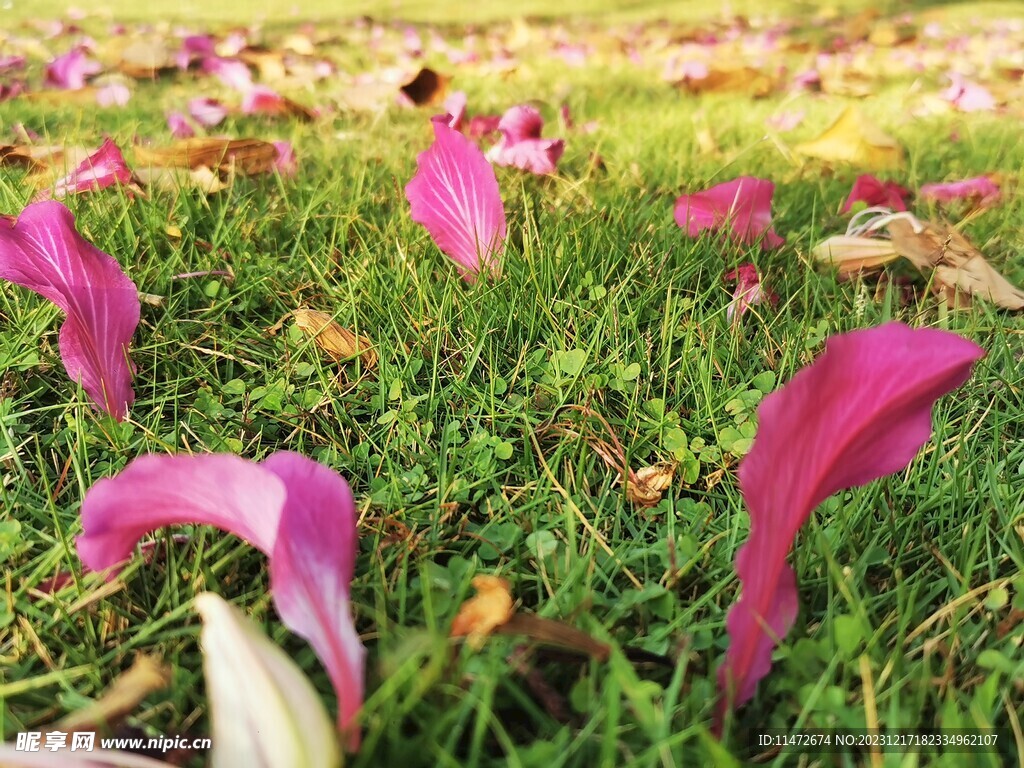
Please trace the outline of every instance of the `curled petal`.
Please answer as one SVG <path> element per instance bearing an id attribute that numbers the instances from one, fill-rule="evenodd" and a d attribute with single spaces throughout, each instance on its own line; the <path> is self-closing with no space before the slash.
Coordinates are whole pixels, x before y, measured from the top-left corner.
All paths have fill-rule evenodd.
<path id="1" fill-rule="evenodd" d="M 188 103 L 189 113 L 196 122 L 206 127 L 213 127 L 221 123 L 226 118 L 228 111 L 219 101 L 209 98 L 201 97 L 192 99 Z"/>
<path id="2" fill-rule="evenodd" d="M 540 139 L 543 127 L 543 119 L 538 110 L 530 106 L 520 105 L 511 108 L 504 113 L 498 124 L 498 128 L 504 136 L 507 143 L 512 145 L 522 141 L 533 139 Z"/>
<path id="3" fill-rule="evenodd" d="M 987 205 L 997 202 L 1001 195 L 1000 189 L 988 176 L 980 176 L 954 182 L 925 184 L 920 188 L 920 198 L 945 203 L 961 200 L 977 200 L 980 205 Z"/>
<path id="4" fill-rule="evenodd" d="M 504 140 L 487 152 L 487 158 L 497 165 L 514 167 L 540 175 L 554 174 L 558 162 L 564 151 L 564 140 L 538 139 L 525 140 L 509 145 Z"/>
<path id="5" fill-rule="evenodd" d="M 912 329 L 897 322 L 831 337 L 823 354 L 811 365 L 797 373 L 783 388 L 767 397 L 758 409 L 759 427 L 752 448 L 739 467 L 739 483 L 750 514 L 750 536 L 736 557 L 736 572 L 743 588 L 726 621 L 731 643 L 718 675 L 722 695 L 715 723 L 719 731 L 726 712 L 753 697 L 758 681 L 768 673 L 772 649 L 791 627 L 798 611 L 795 575 L 785 560 L 796 534 L 816 506 L 838 490 L 862 485 L 906 467 L 931 434 L 931 408 L 938 398 L 963 384 L 984 352 L 972 342 L 949 332 L 932 329 Z"/>
<path id="6" fill-rule="evenodd" d="M 119 148 L 111 139 L 107 138 L 98 150 L 83 161 L 80 165 L 67 175 L 56 182 L 51 191 L 41 193 L 40 198 L 61 198 L 67 195 L 106 188 L 115 184 L 128 184 L 132 178 L 132 174 Z"/>
<path id="7" fill-rule="evenodd" d="M 102 69 L 99 63 L 87 57 L 86 53 L 81 48 L 77 48 L 57 57 L 46 67 L 46 79 L 47 83 L 59 88 L 71 90 L 78 90 L 84 88 L 87 77 L 98 74 Z"/>
<path id="8" fill-rule="evenodd" d="M 426 228 L 440 250 L 455 261 L 464 279 L 472 282 L 481 271 L 490 273 L 498 270 L 498 261 L 503 250 L 507 224 L 495 173 L 480 150 L 469 140 L 443 122 L 433 121 L 435 140 L 431 147 L 417 157 L 418 171 L 404 189 L 410 205 L 412 219 Z"/>
<path id="9" fill-rule="evenodd" d="M 848 213 L 856 202 L 864 202 L 870 207 L 883 206 L 896 211 L 906 211 L 906 200 L 910 194 L 909 190 L 893 182 L 884 182 L 869 174 L 858 176 L 844 205 L 840 212 Z"/>
<path id="10" fill-rule="evenodd" d="M 0 278 L 30 289 L 57 305 L 67 316 L 59 335 L 60 354 L 69 377 L 80 384 L 96 406 L 120 420 L 126 417 L 135 397 L 131 384 L 134 367 L 129 356 L 129 344 L 139 321 L 141 307 L 136 286 L 122 271 L 117 261 L 82 238 L 76 229 L 74 217 L 64 205 L 55 201 L 42 201 L 27 206 L 13 224 L 0 219 Z"/>
<path id="11" fill-rule="evenodd" d="M 167 122 L 169 130 L 174 138 L 183 139 L 191 138 L 195 135 L 195 131 L 184 114 L 177 111 L 172 111 L 167 114 Z"/>

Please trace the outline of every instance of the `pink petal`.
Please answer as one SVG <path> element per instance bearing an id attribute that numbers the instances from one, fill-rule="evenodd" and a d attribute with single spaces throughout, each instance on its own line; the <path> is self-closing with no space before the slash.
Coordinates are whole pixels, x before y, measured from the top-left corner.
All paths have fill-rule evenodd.
<path id="1" fill-rule="evenodd" d="M 353 498 L 346 482 L 335 472 L 298 454 L 280 451 L 259 464 L 232 455 L 146 456 L 134 460 L 117 477 L 100 480 L 88 491 L 82 505 L 83 534 L 75 542 L 84 565 L 98 572 L 124 563 L 140 537 L 162 526 L 181 524 L 209 524 L 239 536 L 268 555 L 272 595 L 278 612 L 285 625 L 310 642 L 329 674 L 339 700 L 338 727 L 354 750 L 360 739 L 353 720 L 362 704 L 364 651 L 352 620 L 349 592 L 356 557 L 356 522 Z"/>
<path id="2" fill-rule="evenodd" d="M 195 132 L 185 115 L 180 112 L 172 111 L 167 114 L 167 123 L 173 137 L 180 139 L 190 138 L 194 136 Z"/>
<path id="3" fill-rule="evenodd" d="M 680 227 L 685 228 L 690 237 L 698 237 L 702 231 L 721 231 L 727 227 L 734 241 L 744 244 L 754 244 L 760 241 L 763 249 L 776 248 L 785 242 L 771 228 L 771 203 L 775 185 L 768 180 L 751 177 L 740 177 L 734 180 L 719 184 L 705 191 L 681 196 L 677 199 L 675 207 L 675 220 Z"/>
<path id="4" fill-rule="evenodd" d="M 298 167 L 297 162 L 292 144 L 288 141 L 275 141 L 273 144 L 277 153 L 274 163 L 274 167 L 281 176 L 290 177 L 295 175 Z"/>
<path id="5" fill-rule="evenodd" d="M 859 201 L 866 203 L 869 207 L 880 206 L 890 208 L 895 211 L 906 211 L 906 201 L 910 195 L 909 190 L 891 181 L 882 181 L 871 175 L 866 174 L 858 176 L 844 205 L 840 212 L 845 213 L 850 211 L 855 203 Z"/>
<path id="6" fill-rule="evenodd" d="M 787 132 L 793 130 L 800 125 L 805 116 L 805 112 L 801 110 L 780 113 L 772 116 L 766 119 L 766 124 L 771 128 L 779 132 Z"/>
<path id="7" fill-rule="evenodd" d="M 261 85 L 254 85 L 243 93 L 241 109 L 244 114 L 280 114 L 287 110 L 286 102 L 282 96 L 271 88 Z"/>
<path id="8" fill-rule="evenodd" d="M 231 455 L 162 456 L 148 455 L 134 460 L 114 478 L 101 479 L 88 490 L 82 505 L 83 534 L 76 540 L 79 556 L 88 569 L 99 571 L 117 567 L 109 576 L 114 576 L 131 556 L 138 540 L 150 532 L 167 525 L 200 524 L 211 525 L 233 533 L 268 555 L 273 552 L 286 493 L 285 486 L 277 476 L 267 472 L 256 463 Z"/>
<path id="9" fill-rule="evenodd" d="M 508 109 L 498 122 L 498 129 L 504 134 L 506 143 L 512 144 L 529 139 L 540 139 L 543 127 L 543 119 L 540 114 L 535 108 L 525 105 L 520 105 Z"/>
<path id="10" fill-rule="evenodd" d="M 410 203 L 412 219 L 426 228 L 440 250 L 455 261 L 464 279 L 472 282 L 480 271 L 496 273 L 506 234 L 506 219 L 495 173 L 479 149 L 469 140 L 443 123 L 432 122 L 435 140 L 431 147 L 417 157 L 417 173 L 404 189 Z"/>
<path id="11" fill-rule="evenodd" d="M 253 86 L 252 75 L 247 65 L 240 61 L 215 57 L 209 57 L 203 60 L 203 70 L 214 75 L 229 87 L 244 92 Z"/>
<path id="12" fill-rule="evenodd" d="M 120 420 L 126 417 L 135 397 L 131 384 L 134 368 L 129 356 L 129 344 L 140 319 L 140 303 L 136 286 L 122 271 L 116 260 L 83 239 L 75 229 L 74 217 L 64 205 L 53 200 L 29 204 L 15 222 L 0 221 L 0 277 L 30 289 L 57 305 L 67 316 L 59 335 L 60 354 L 69 377 L 81 385 L 96 406 Z"/>
<path id="13" fill-rule="evenodd" d="M 811 365 L 800 371 L 780 390 L 767 397 L 758 409 L 759 427 L 751 452 L 740 462 L 739 483 L 750 513 L 750 536 L 736 557 L 736 569 L 743 591 L 726 618 L 731 643 L 718 675 L 721 696 L 715 726 L 720 731 L 724 714 L 753 697 L 758 681 L 768 673 L 776 639 L 785 637 L 797 614 L 796 578 L 785 558 L 800 527 L 823 500 L 841 489 L 858 486 L 906 467 L 931 434 L 931 407 L 938 398 L 963 384 L 984 352 L 972 342 L 944 330 L 914 329 L 898 323 L 892 323 L 831 337 L 824 353 Z"/>
<path id="14" fill-rule="evenodd" d="M 129 184 L 133 176 L 120 150 L 110 138 L 106 138 L 100 148 L 66 176 L 56 181 L 52 190 L 40 194 L 39 199 L 62 198 L 67 195 L 106 188 L 115 184 Z"/>
<path id="15" fill-rule="evenodd" d="M 6 73 L 15 70 L 20 70 L 24 68 L 26 63 L 26 58 L 21 55 L 0 55 L 0 73 Z"/>
<path id="16" fill-rule="evenodd" d="M 997 105 L 996 100 L 986 88 L 978 84 L 968 80 L 958 73 L 949 74 L 951 85 L 943 94 L 943 98 L 949 101 L 960 111 L 967 112 L 993 110 Z"/>
<path id="17" fill-rule="evenodd" d="M 984 206 L 998 201 L 1001 195 L 999 187 L 987 176 L 979 176 L 955 182 L 924 184 L 920 190 L 920 198 L 942 202 L 977 199 Z"/>
<path id="18" fill-rule="evenodd" d="M 206 127 L 213 127 L 221 123 L 226 117 L 228 112 L 227 108 L 218 101 L 211 98 L 201 97 L 192 99 L 188 102 L 188 109 L 189 113 L 196 122 Z"/>
<path id="19" fill-rule="evenodd" d="M 96 95 L 97 102 L 101 107 L 120 106 L 126 105 L 130 99 L 131 93 L 128 87 L 121 83 L 111 83 L 97 90 Z"/>
<path id="20" fill-rule="evenodd" d="M 767 301 L 774 303 L 778 298 L 770 291 L 765 289 L 762 285 L 760 276 L 755 265 L 751 263 L 745 263 L 723 276 L 726 281 L 735 281 L 736 285 L 733 296 L 726 313 L 728 321 L 738 321 L 748 311 L 749 307 L 758 305 Z"/>
<path id="21" fill-rule="evenodd" d="M 444 122 L 446 122 L 452 129 L 461 131 L 463 122 L 466 114 L 467 102 L 467 97 L 465 93 L 460 90 L 449 95 L 445 100 L 443 104 L 446 113 Z"/>
<path id="22" fill-rule="evenodd" d="M 210 35 L 191 35 L 183 38 L 181 47 L 176 56 L 176 64 L 181 69 L 187 69 L 194 59 L 206 57 L 215 58 L 214 41 Z"/>
<path id="23" fill-rule="evenodd" d="M 77 48 L 57 57 L 46 67 L 46 82 L 55 87 L 72 90 L 77 90 L 83 88 L 87 77 L 98 74 L 102 69 L 101 65 L 97 62 L 88 58 L 82 48 Z"/>
<path id="24" fill-rule="evenodd" d="M 334 471 L 298 454 L 278 451 L 261 465 L 279 477 L 287 489 L 287 496 L 281 518 L 279 534 L 270 559 L 271 588 L 278 613 L 289 628 L 310 642 L 329 674 L 339 700 L 338 726 L 348 741 L 348 750 L 357 751 L 360 733 L 352 726 L 363 699 L 363 671 L 365 651 L 353 624 L 349 595 L 357 551 L 355 506 L 351 491 L 343 478 Z"/>
<path id="25" fill-rule="evenodd" d="M 557 163 L 564 151 L 564 140 L 540 139 L 532 139 L 522 140 L 509 146 L 504 138 L 486 154 L 488 160 L 502 167 L 514 167 L 540 175 L 553 174 L 556 170 Z"/>
<path id="26" fill-rule="evenodd" d="M 472 138 L 477 139 L 494 132 L 498 130 L 498 126 L 502 118 L 497 115 L 477 115 L 472 117 L 469 122 L 468 135 Z"/>

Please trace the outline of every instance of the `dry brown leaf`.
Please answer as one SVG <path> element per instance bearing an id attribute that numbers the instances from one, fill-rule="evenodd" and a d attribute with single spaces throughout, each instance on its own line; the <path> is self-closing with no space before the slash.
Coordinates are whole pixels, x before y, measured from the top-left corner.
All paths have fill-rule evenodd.
<path id="1" fill-rule="evenodd" d="M 711 69 L 705 78 L 686 78 L 676 83 L 677 87 L 695 94 L 711 92 L 728 92 L 733 91 L 746 93 L 756 98 L 764 98 L 776 90 L 777 82 L 765 72 L 749 67 Z"/>
<path id="2" fill-rule="evenodd" d="M 663 494 L 671 485 L 676 467 L 675 464 L 663 462 L 654 465 L 645 467 L 636 472 L 631 472 L 626 485 L 627 496 L 631 502 L 641 507 L 653 507 L 661 500 Z"/>
<path id="3" fill-rule="evenodd" d="M 359 355 L 367 368 L 372 368 L 376 365 L 377 357 L 372 344 L 367 338 L 358 336 L 333 320 L 332 316 L 326 313 L 307 309 L 298 309 L 293 314 L 296 326 L 305 333 L 313 337 L 316 344 L 336 360 L 346 360 Z"/>
<path id="4" fill-rule="evenodd" d="M 794 149 L 800 154 L 832 162 L 845 162 L 868 168 L 881 169 L 898 166 L 902 161 L 902 149 L 897 141 L 868 120 L 856 107 L 850 106 L 817 139 L 797 145 Z"/>
<path id="5" fill-rule="evenodd" d="M 115 65 L 120 72 L 135 79 L 154 79 L 160 75 L 178 71 L 174 52 L 160 37 L 141 39 L 136 36 L 113 39 L 126 43 L 122 49 L 111 52 Z"/>
<path id="6" fill-rule="evenodd" d="M 85 87 L 73 90 L 61 89 L 50 89 L 26 92 L 20 98 L 27 100 L 55 106 L 98 106 L 97 98 L 100 88 L 93 86 L 85 86 Z"/>
<path id="7" fill-rule="evenodd" d="M 914 41 L 917 36 L 917 31 L 914 25 L 907 23 L 902 23 L 891 21 L 882 21 L 873 25 L 868 37 L 868 42 L 879 47 L 892 47 Z"/>
<path id="8" fill-rule="evenodd" d="M 904 219 L 895 219 L 888 224 L 892 247 L 926 274 L 934 268 L 934 283 L 937 288 L 946 292 L 948 302 L 961 306 L 967 305 L 961 298 L 958 302 L 955 291 L 967 296 L 989 300 L 1003 308 L 1014 310 L 1024 309 L 1024 291 L 1016 287 L 990 265 L 981 253 L 960 233 L 949 225 L 917 222 L 918 227 Z"/>
<path id="9" fill-rule="evenodd" d="M 450 633 L 450 637 L 466 637 L 468 645 L 475 650 L 479 650 L 488 636 L 511 619 L 514 613 L 513 602 L 509 583 L 503 578 L 482 574 L 474 577 L 471 583 L 477 594 L 463 603 L 453 622 Z"/>
<path id="10" fill-rule="evenodd" d="M 242 175 L 250 175 L 272 171 L 278 152 L 272 143 L 254 139 L 194 138 L 175 142 L 169 146 L 157 148 L 135 146 L 134 151 L 137 165 L 141 167 L 150 166 L 198 169 L 201 165 L 211 169 L 233 170 Z"/>
<path id="11" fill-rule="evenodd" d="M 73 712 L 54 725 L 54 729 L 67 732 L 77 731 L 100 730 L 114 725 L 134 711 L 149 694 L 164 688 L 169 684 L 172 670 L 155 657 L 139 654 L 128 671 L 119 676 L 101 696 L 83 709 Z"/>
<path id="12" fill-rule="evenodd" d="M 75 168 L 97 150 L 84 147 L 56 145 L 0 145 L 0 165 L 20 165 L 27 168 L 36 173 L 52 170 L 59 171 L 63 173 Z"/>
<path id="13" fill-rule="evenodd" d="M 898 259 L 900 255 L 889 241 L 865 237 L 841 235 L 829 238 L 811 250 L 817 260 L 834 265 L 837 269 L 840 276 L 846 277 L 853 274 L 877 272 L 885 264 Z"/>
<path id="14" fill-rule="evenodd" d="M 440 74 L 428 68 L 422 68 L 411 81 L 403 85 L 400 89 L 415 105 L 420 106 L 437 103 L 443 100 L 447 89 L 448 77 Z"/>

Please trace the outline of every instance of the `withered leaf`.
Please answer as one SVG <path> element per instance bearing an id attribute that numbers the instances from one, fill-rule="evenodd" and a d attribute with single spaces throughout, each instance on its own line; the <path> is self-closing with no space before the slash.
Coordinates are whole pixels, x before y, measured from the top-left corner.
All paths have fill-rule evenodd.
<path id="1" fill-rule="evenodd" d="M 828 161 L 849 163 L 868 168 L 892 168 L 902 163 L 902 150 L 898 142 L 872 123 L 856 107 L 850 106 L 818 138 L 798 145 L 794 148 L 798 153 Z"/>
<path id="2" fill-rule="evenodd" d="M 777 83 L 768 73 L 750 67 L 713 69 L 709 70 L 707 76 L 702 78 L 686 78 L 676 83 L 677 87 L 695 94 L 711 92 L 725 92 L 736 91 L 749 94 L 756 98 L 762 98 L 771 94 L 776 89 Z"/>
<path id="3" fill-rule="evenodd" d="M 206 166 L 199 166 L 194 168 L 177 167 L 148 166 L 135 168 L 134 176 L 144 185 L 168 191 L 175 191 L 192 189 L 211 194 L 230 188 L 234 182 L 234 174 L 230 168 L 223 176 Z"/>
<path id="4" fill-rule="evenodd" d="M 450 633 L 450 637 L 466 637 L 471 648 L 479 650 L 488 636 L 511 619 L 514 613 L 513 602 L 509 583 L 503 578 L 482 574 L 474 577 L 471 583 L 477 594 L 463 603 L 454 619 Z"/>
<path id="5" fill-rule="evenodd" d="M 149 694 L 167 687 L 171 678 L 171 670 L 156 657 L 138 655 L 129 670 L 118 677 L 110 687 L 99 698 L 83 709 L 73 712 L 54 725 L 56 729 L 62 731 L 79 731 L 98 730 L 112 726 L 134 711 Z"/>
<path id="6" fill-rule="evenodd" d="M 127 44 L 120 50 L 113 53 L 116 58 L 116 66 L 121 73 L 136 79 L 154 79 L 160 75 L 169 73 L 177 70 L 175 55 L 161 38 L 142 39 L 134 37 L 114 38 L 114 40 L 122 40 Z"/>
<path id="7" fill-rule="evenodd" d="M 449 78 L 428 68 L 422 68 L 412 80 L 402 86 L 400 90 L 417 106 L 421 106 L 440 102 L 444 98 Z"/>
<path id="8" fill-rule="evenodd" d="M 182 139 L 166 147 L 154 148 L 138 146 L 133 149 L 139 167 L 149 166 L 196 169 L 202 166 L 212 169 L 233 170 L 242 175 L 250 175 L 272 171 L 278 152 L 272 143 L 254 139 L 206 138 Z"/>
<path id="9" fill-rule="evenodd" d="M 663 494 L 671 485 L 676 467 L 675 464 L 662 462 L 657 464 L 645 467 L 635 472 L 630 472 L 626 485 L 627 496 L 631 502 L 641 507 L 653 507 L 661 500 Z"/>
<path id="10" fill-rule="evenodd" d="M 829 238 L 813 248 L 812 253 L 820 261 L 834 265 L 837 269 L 840 276 L 845 277 L 853 274 L 877 272 L 884 265 L 901 257 L 889 241 L 865 237 L 838 235 Z"/>
<path id="11" fill-rule="evenodd" d="M 373 368 L 377 361 L 377 355 L 370 340 L 356 335 L 333 320 L 330 314 L 308 309 L 299 309 L 294 312 L 293 316 L 296 326 L 305 333 L 313 337 L 316 344 L 336 360 L 344 360 L 360 356 L 363 363 L 367 368 Z"/>

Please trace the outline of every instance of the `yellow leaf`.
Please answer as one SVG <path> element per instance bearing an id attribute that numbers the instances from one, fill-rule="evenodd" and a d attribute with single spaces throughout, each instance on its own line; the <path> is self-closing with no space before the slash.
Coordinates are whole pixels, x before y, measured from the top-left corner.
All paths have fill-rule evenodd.
<path id="1" fill-rule="evenodd" d="M 272 171 L 278 152 L 272 143 L 254 139 L 230 139 L 213 137 L 185 139 L 165 147 L 155 148 L 136 146 L 134 150 L 137 166 L 151 166 L 198 169 L 201 165 L 211 169 L 234 170 L 242 176 Z"/>
<path id="2" fill-rule="evenodd" d="M 899 255 L 889 241 L 865 237 L 840 235 L 828 238 L 811 251 L 817 260 L 835 265 L 841 277 L 862 272 L 867 273 L 875 271 L 885 264 L 898 259 Z"/>
<path id="3" fill-rule="evenodd" d="M 794 149 L 800 154 L 832 162 L 843 162 L 869 168 L 881 169 L 896 167 L 902 162 L 902 149 L 897 141 L 868 120 L 856 107 L 851 106 L 846 109 L 830 127 L 814 140 L 797 145 Z"/>
<path id="4" fill-rule="evenodd" d="M 364 365 L 372 369 L 377 361 L 377 356 L 372 347 L 372 342 L 340 326 L 329 314 L 309 309 L 298 309 L 293 314 L 296 326 L 306 334 L 313 336 L 316 344 L 336 360 L 345 360 L 359 355 Z"/>
<path id="5" fill-rule="evenodd" d="M 514 614 L 513 603 L 509 584 L 504 578 L 488 575 L 477 575 L 471 582 L 477 594 L 463 603 L 453 622 L 450 637 L 466 637 L 471 648 L 479 650 L 487 637 L 496 629 L 509 621 Z"/>

